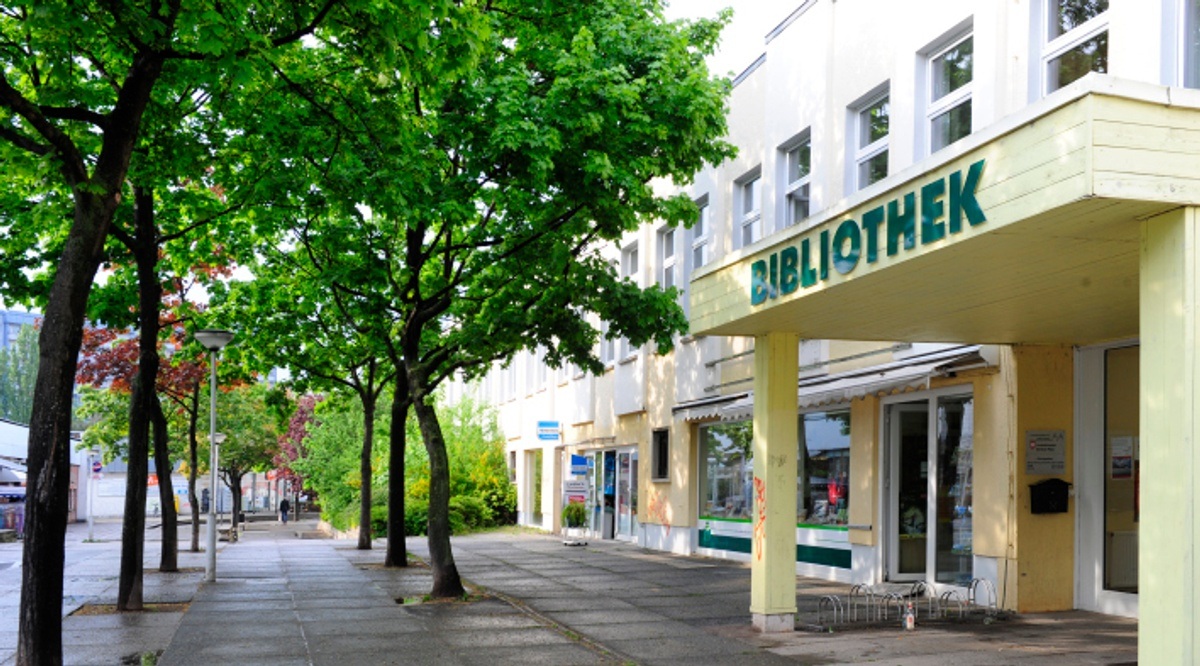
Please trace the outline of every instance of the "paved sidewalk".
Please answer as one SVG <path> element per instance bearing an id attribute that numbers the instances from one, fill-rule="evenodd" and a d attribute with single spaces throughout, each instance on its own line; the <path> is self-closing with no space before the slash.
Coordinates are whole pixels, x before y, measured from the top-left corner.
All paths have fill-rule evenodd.
<path id="1" fill-rule="evenodd" d="M 1081 612 L 1034 615 L 990 624 L 923 624 L 910 633 L 893 626 L 762 636 L 749 628 L 749 568 L 744 563 L 667 555 L 612 541 L 568 548 L 556 537 L 508 531 L 454 539 L 455 556 L 464 579 L 484 593 L 467 602 L 423 602 L 431 584 L 429 568 L 384 569 L 382 540 L 370 551 L 356 551 L 354 542 L 299 538 L 312 524 L 251 523 L 239 543 L 219 545 L 217 583 L 202 583 L 204 554 L 180 551 L 181 574 L 157 574 L 158 547 L 153 528 L 147 535 L 146 603 L 191 601 L 186 611 L 96 615 L 69 614 L 84 603 L 115 603 L 119 555 L 119 524 L 97 525 L 98 543 L 81 543 L 87 529 L 72 525 L 68 539 L 63 655 L 67 664 L 120 664 L 146 653 L 162 653 L 158 663 L 170 666 L 197 664 L 465 664 L 664 664 L 916 664 L 1124 665 L 1136 662 L 1136 622 Z M 0 631 L 0 663 L 12 663 L 15 648 L 20 578 L 20 543 L 0 545 Z M 846 592 L 845 586 L 803 578 L 796 581 L 801 619 L 812 620 L 821 594 Z M 425 540 L 413 538 L 408 542 L 414 555 L 427 556 Z"/>
<path id="2" fill-rule="evenodd" d="M 924 625 L 914 632 L 903 632 L 896 626 L 851 629 L 831 634 L 758 635 L 748 627 L 749 569 L 744 563 L 666 555 L 611 541 L 567 548 L 556 537 L 503 532 L 454 539 L 460 573 L 490 597 L 467 603 L 417 603 L 430 588 L 430 570 L 420 566 L 397 571 L 381 567 L 384 554 L 381 541 L 373 551 L 357 551 L 352 541 L 298 540 L 292 532 L 271 528 L 262 532 L 249 531 L 243 541 L 223 552 L 216 585 L 202 585 L 160 663 L 169 666 L 218 663 L 261 664 L 736 664 L 1026 664 L 1030 665 L 1127 664 L 1136 661 L 1136 622 L 1086 613 L 1056 613 L 994 623 Z M 815 612 L 821 594 L 846 591 L 845 586 L 808 579 L 797 579 L 797 599 L 802 614 Z M 413 554 L 427 556 L 425 540 L 409 539 Z"/>

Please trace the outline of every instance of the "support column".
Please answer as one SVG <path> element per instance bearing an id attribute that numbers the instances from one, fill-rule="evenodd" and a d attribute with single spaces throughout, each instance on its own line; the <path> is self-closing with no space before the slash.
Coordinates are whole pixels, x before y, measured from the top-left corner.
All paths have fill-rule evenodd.
<path id="1" fill-rule="evenodd" d="M 793 631 L 796 609 L 796 494 L 798 435 L 798 357 L 799 335 L 789 333 L 771 333 L 757 336 L 754 357 L 754 410 L 753 414 L 754 510 L 752 545 L 751 611 L 753 624 L 759 631 L 773 633 Z"/>
<path id="2" fill-rule="evenodd" d="M 1139 588 L 1139 617 L 1138 661 L 1144 664 L 1195 664 L 1200 657 L 1197 646 L 1200 630 L 1196 618 L 1200 603 L 1200 492 L 1200 456 L 1196 453 L 1200 434 L 1200 364 L 1197 352 L 1197 327 L 1200 308 L 1200 243 L 1200 212 L 1195 208 L 1182 208 L 1141 222 L 1140 291 L 1140 334 L 1141 338 Z"/>

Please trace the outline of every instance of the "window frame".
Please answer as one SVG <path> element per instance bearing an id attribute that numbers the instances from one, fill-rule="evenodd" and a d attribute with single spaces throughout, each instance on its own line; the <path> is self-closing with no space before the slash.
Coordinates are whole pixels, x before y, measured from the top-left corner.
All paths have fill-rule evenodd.
<path id="1" fill-rule="evenodd" d="M 1200 0 L 1180 0 L 1179 19 L 1180 28 L 1176 37 L 1179 50 L 1178 65 L 1179 69 L 1178 82 L 1180 86 L 1193 89 L 1200 89 Z M 1189 48 L 1188 39 L 1188 34 L 1197 34 L 1197 38 L 1195 48 Z"/>
<path id="2" fill-rule="evenodd" d="M 1082 44 L 1108 31 L 1110 26 L 1111 6 L 1083 23 L 1055 37 L 1050 37 L 1050 27 L 1057 24 L 1055 15 L 1057 11 L 1059 0 L 1043 0 L 1037 27 L 1038 31 L 1037 43 L 1041 44 L 1041 52 L 1038 64 L 1041 96 L 1045 96 L 1065 86 L 1060 84 L 1052 90 L 1050 86 L 1051 79 L 1050 72 L 1050 64 Z"/>
<path id="3" fill-rule="evenodd" d="M 710 253 L 710 243 L 712 236 L 711 208 L 707 194 L 695 200 L 698 210 L 698 217 L 696 222 L 689 231 L 691 240 L 690 253 L 687 259 L 692 263 L 684 282 L 691 278 L 691 273 L 705 265 L 711 260 Z M 696 262 L 697 250 L 700 251 L 701 263 Z"/>
<path id="4" fill-rule="evenodd" d="M 889 173 L 879 180 L 885 179 L 890 173 L 890 142 L 891 128 L 890 105 L 890 84 L 885 84 L 850 109 L 853 115 L 853 132 L 851 136 L 853 161 L 852 185 L 851 192 L 860 191 L 879 181 L 865 182 L 863 177 L 864 169 L 868 162 L 882 154 L 888 153 L 888 163 Z M 888 107 L 888 131 L 880 138 L 863 145 L 862 140 L 869 137 L 869 133 L 864 131 L 869 123 L 868 115 L 871 110 L 882 104 Z"/>
<path id="5" fill-rule="evenodd" d="M 624 246 L 621 251 L 620 268 L 622 277 L 632 280 L 637 286 L 642 287 L 642 268 L 638 241 L 634 240 Z M 637 352 L 630 344 L 627 338 L 622 337 L 616 347 L 616 361 L 624 361 L 634 356 Z"/>
<path id="6" fill-rule="evenodd" d="M 780 180 L 781 184 L 783 209 L 781 217 L 783 228 L 795 226 L 812 215 L 811 191 L 812 171 L 812 145 L 811 128 L 807 128 L 780 147 L 782 172 Z M 792 180 L 792 156 L 796 154 L 798 163 L 801 149 L 806 146 L 808 150 L 808 159 L 804 174 Z M 801 198 L 805 203 L 805 215 L 801 217 L 796 216 L 795 202 Z"/>
<path id="7" fill-rule="evenodd" d="M 763 178 L 762 180 L 761 165 L 751 170 L 735 181 L 735 187 L 737 192 L 736 203 L 736 240 L 738 248 L 746 247 L 762 239 L 765 235 L 763 227 L 762 202 Z M 747 210 L 747 202 L 751 202 L 751 206 Z M 748 233 L 750 240 L 746 241 Z"/>
<path id="8" fill-rule="evenodd" d="M 928 153 L 932 154 L 954 143 L 964 137 L 950 141 L 944 146 L 935 146 L 936 133 L 934 127 L 935 120 L 965 104 L 971 104 L 971 132 L 974 128 L 974 120 L 973 91 L 975 76 L 974 58 L 973 29 L 958 33 L 930 52 L 925 61 L 928 95 L 925 118 L 925 125 L 927 136 L 926 146 Z M 935 90 L 936 73 L 935 62 L 964 43 L 972 40 L 972 58 L 971 80 L 967 83 L 937 99 L 933 97 Z"/>
<path id="9" fill-rule="evenodd" d="M 658 284 L 664 288 L 675 287 L 681 291 L 678 269 L 678 248 L 677 227 L 671 226 L 663 226 L 657 233 L 660 264 L 658 271 Z M 670 247 L 666 247 L 669 238 Z"/>
<path id="10" fill-rule="evenodd" d="M 651 434 L 651 470 L 650 481 L 655 482 L 670 482 L 670 430 L 665 428 L 653 430 Z"/>

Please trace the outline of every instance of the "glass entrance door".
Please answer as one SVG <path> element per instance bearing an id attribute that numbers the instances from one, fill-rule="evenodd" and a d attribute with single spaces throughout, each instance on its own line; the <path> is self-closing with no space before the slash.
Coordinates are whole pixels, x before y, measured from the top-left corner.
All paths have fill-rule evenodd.
<path id="1" fill-rule="evenodd" d="M 889 580 L 924 580 L 927 570 L 927 550 L 928 534 L 926 518 L 929 504 L 929 463 L 928 410 L 925 402 L 897 404 L 889 407 L 889 437 L 891 444 L 891 536 L 892 546 L 889 561 Z"/>
<path id="2" fill-rule="evenodd" d="M 972 494 L 973 444 L 973 401 L 971 396 L 933 396 L 925 400 L 894 404 L 887 407 L 889 486 L 888 580 L 917 581 L 968 586 L 973 576 L 973 517 Z"/>

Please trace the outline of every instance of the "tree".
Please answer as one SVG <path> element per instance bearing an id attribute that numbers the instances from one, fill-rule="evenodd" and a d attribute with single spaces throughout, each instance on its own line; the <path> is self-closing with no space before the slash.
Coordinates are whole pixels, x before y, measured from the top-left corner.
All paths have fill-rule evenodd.
<path id="1" fill-rule="evenodd" d="M 0 351 L 0 417 L 28 425 L 33 405 L 33 392 L 36 379 L 38 352 L 37 333 L 33 326 L 23 325 L 14 343 Z"/>
<path id="2" fill-rule="evenodd" d="M 218 397 L 217 404 L 218 427 L 227 438 L 220 444 L 218 466 L 220 475 L 231 491 L 233 498 L 232 514 L 234 526 L 242 511 L 241 485 L 245 475 L 252 471 L 261 471 L 270 464 L 275 454 L 278 436 L 275 426 L 275 419 L 268 409 L 266 396 L 269 389 L 262 383 L 252 383 L 231 388 Z M 236 538 L 236 530 L 231 533 L 231 538 Z"/>
<path id="3" fill-rule="evenodd" d="M 302 138 L 314 159 L 295 168 L 296 192 L 318 190 L 303 202 L 305 233 L 347 234 L 345 220 L 359 219 L 353 252 L 339 258 L 338 273 L 326 279 L 331 291 L 373 302 L 381 292 L 389 312 L 391 342 L 402 365 L 403 396 L 415 411 L 430 464 L 429 543 L 435 596 L 456 596 L 463 591 L 448 541 L 449 460 L 432 396 L 442 381 L 460 371 L 470 376 L 524 348 L 543 347 L 550 365 L 572 362 L 595 372 L 602 367 L 593 350 L 601 334 L 596 322 L 609 322 L 605 336 L 627 338 L 634 346 L 652 340 L 665 352 L 686 323 L 671 291 L 619 278 L 603 248 L 650 219 L 676 226 L 696 219 L 695 205 L 684 197 L 657 196 L 653 183 L 661 178 L 685 181 L 705 163 L 723 162 L 733 151 L 722 141 L 727 81 L 710 78 L 702 60 L 714 48 L 721 21 L 666 23 L 655 0 L 603 0 L 596 2 L 548 2 L 512 7 L 502 3 L 463 7 L 483 44 L 469 61 L 448 64 L 436 57 L 450 48 L 432 40 L 428 65 L 399 80 L 362 65 L 370 58 L 352 45 L 323 49 L 320 69 L 293 71 L 282 65 L 279 78 L 296 89 L 298 101 L 265 109 L 267 131 Z"/>
<path id="4" fill-rule="evenodd" d="M 45 300 L 45 317 L 39 340 L 41 355 L 30 426 L 23 579 L 17 663 L 61 663 L 62 570 L 69 481 L 69 433 L 74 372 L 89 295 L 116 209 L 127 192 L 126 180 L 146 111 L 165 76 L 172 90 L 209 82 L 224 72 L 254 67 L 269 50 L 298 42 L 324 22 L 339 3 L 333 0 L 270 3 L 224 2 L 212 7 L 169 0 L 144 6 L 135 2 L 83 2 L 51 1 L 0 8 L 0 159 L 5 162 L 3 197 L 7 230 L 18 229 L 4 239 L 4 267 L 0 273 L 8 291 L 23 289 Z M 28 286 L 26 268 L 47 269 L 38 285 Z"/>
<path id="5" fill-rule="evenodd" d="M 291 252 L 266 250 L 267 257 L 254 267 L 257 280 L 237 286 L 225 304 L 226 310 L 235 308 L 242 313 L 229 316 L 245 323 L 242 331 L 257 351 L 261 363 L 290 367 L 301 387 L 348 391 L 359 400 L 362 416 L 362 436 L 359 448 L 361 491 L 358 549 L 368 550 L 372 547 L 371 510 L 371 470 L 378 401 L 396 374 L 380 341 L 386 340 L 387 322 L 380 315 L 382 309 L 359 298 L 351 298 L 328 287 L 329 275 L 340 275 L 344 258 L 354 253 L 354 236 L 333 234 L 318 236 L 302 233 L 296 236 L 297 249 Z"/>

